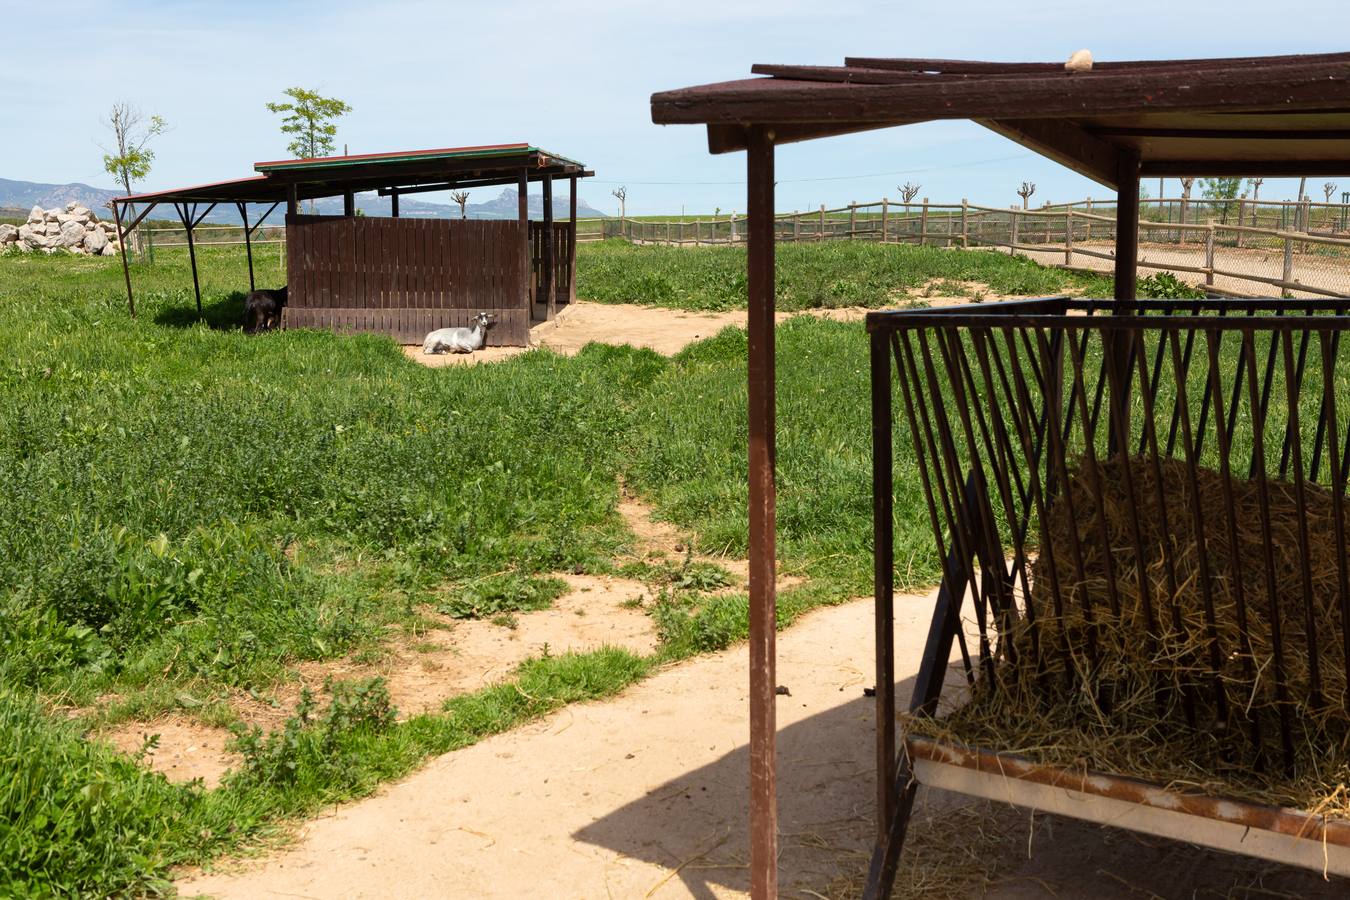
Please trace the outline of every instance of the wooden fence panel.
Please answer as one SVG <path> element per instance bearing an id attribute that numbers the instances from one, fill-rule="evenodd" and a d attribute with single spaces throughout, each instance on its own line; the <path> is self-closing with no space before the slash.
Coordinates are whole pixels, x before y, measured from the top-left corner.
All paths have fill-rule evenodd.
<path id="1" fill-rule="evenodd" d="M 474 314 L 482 310 L 497 316 L 497 325 L 489 333 L 489 344 L 527 344 L 529 319 L 521 256 L 525 246 L 518 220 L 432 220 L 294 215 L 287 218 L 289 303 L 284 320 L 285 327 L 315 327 L 388 333 L 401 340 L 419 342 L 428 329 L 466 325 Z"/>

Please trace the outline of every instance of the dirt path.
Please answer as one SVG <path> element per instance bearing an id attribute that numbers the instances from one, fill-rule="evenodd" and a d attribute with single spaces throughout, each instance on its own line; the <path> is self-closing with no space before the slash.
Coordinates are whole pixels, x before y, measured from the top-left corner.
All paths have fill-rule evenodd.
<path id="1" fill-rule="evenodd" d="M 745 327 L 746 311 L 700 313 L 631 304 L 614 304 L 579 301 L 560 310 L 556 319 L 533 326 L 530 339 L 532 347 L 545 347 L 566 355 L 573 355 L 588 343 L 624 344 L 651 349 L 664 355 L 673 355 L 692 342 L 709 337 L 728 326 Z M 411 359 L 433 368 L 500 361 L 527 352 L 526 347 L 489 347 L 472 354 L 423 355 L 420 346 L 404 346 L 404 353 Z M 806 314 L 838 321 L 860 321 L 868 310 L 850 307 L 801 313 L 779 313 L 777 317 L 780 322 L 794 315 Z"/>
<path id="2" fill-rule="evenodd" d="M 197 875 L 179 882 L 180 891 L 226 898 L 421 898 L 430 896 L 604 898 L 741 897 L 746 893 L 746 649 L 740 647 L 670 667 L 611 701 L 573 706 L 546 719 L 438 759 L 405 781 L 305 825 L 294 848 L 222 873 Z M 1344 896 L 1346 885 L 1299 872 L 1063 820 L 965 800 L 948 794 L 921 792 L 898 896 L 1027 898 L 1052 896 L 1112 898 L 1206 896 Z M 791 692 L 778 700 L 782 896 L 841 898 L 857 896 L 871 843 L 873 806 L 873 702 L 861 693 L 871 683 L 872 609 L 867 600 L 813 613 L 779 636 L 779 682 Z M 907 693 L 932 604 L 929 597 L 898 598 L 896 633 Z"/>

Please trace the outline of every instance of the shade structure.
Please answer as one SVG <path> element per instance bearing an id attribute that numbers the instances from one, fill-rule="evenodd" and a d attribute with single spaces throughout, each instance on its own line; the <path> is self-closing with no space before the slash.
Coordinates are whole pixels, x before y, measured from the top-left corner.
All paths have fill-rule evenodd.
<path id="1" fill-rule="evenodd" d="M 235 204 L 243 221 L 251 290 L 254 286 L 251 238 L 259 223 L 285 203 L 288 246 L 302 250 L 287 257 L 290 298 L 282 320 L 285 327 L 320 327 L 388 334 L 409 342 L 436 328 L 464 325 L 478 312 L 490 313 L 498 324 L 488 335 L 491 343 L 525 344 L 532 320 L 553 316 L 558 306 L 574 300 L 576 181 L 594 174 L 581 163 L 525 142 L 257 162 L 254 176 L 115 198 L 114 209 L 122 237 L 134 231 L 156 206 L 171 205 L 185 230 L 199 312 L 202 304 L 193 231 L 219 203 Z M 519 197 L 516 219 L 495 222 L 400 219 L 399 196 L 406 194 L 513 184 Z M 394 222 L 357 216 L 355 194 L 373 191 L 390 198 Z M 345 199 L 342 219 L 299 215 L 301 201 L 340 195 Z M 552 187 L 556 179 L 567 179 L 571 195 L 569 222 L 553 222 Z M 530 221 L 526 194 L 530 183 L 541 184 L 546 201 L 541 222 Z M 259 203 L 271 206 L 250 225 L 248 207 Z M 130 273 L 123 256 L 130 310 L 135 311 Z"/>
<path id="2" fill-rule="evenodd" d="M 749 352 L 750 564 L 751 887 L 756 898 L 777 896 L 777 829 L 775 789 L 774 522 L 773 157 L 775 145 L 936 120 L 972 120 L 1117 192 L 1114 309 L 1127 312 L 1135 298 L 1140 176 L 1320 176 L 1350 172 L 1350 53 L 1308 55 L 1175 60 L 1105 61 L 1079 72 L 1057 62 L 1008 62 L 905 58 L 847 58 L 842 66 L 756 64 L 750 78 L 659 92 L 650 98 L 653 123 L 705 125 L 710 153 L 747 150 Z M 889 894 L 913 788 L 897 767 L 889 511 L 890 482 L 883 483 L 874 469 L 876 506 L 877 814 L 877 848 L 867 890 L 872 897 Z M 1105 350 L 1117 371 L 1128 366 L 1124 343 Z M 873 390 L 874 419 L 889 406 L 890 394 Z M 875 454 L 889 453 L 890 434 L 874 433 Z"/>

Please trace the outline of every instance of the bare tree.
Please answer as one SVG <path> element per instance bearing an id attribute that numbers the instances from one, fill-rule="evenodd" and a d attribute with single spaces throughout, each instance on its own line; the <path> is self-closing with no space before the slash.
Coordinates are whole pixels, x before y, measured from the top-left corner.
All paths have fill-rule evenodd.
<path id="1" fill-rule="evenodd" d="M 1305 198 L 1306 194 L 1305 193 L 1307 179 L 1304 175 L 1300 180 L 1298 191 L 1297 200 L 1301 203 Z"/>
<path id="2" fill-rule="evenodd" d="M 1323 184 L 1323 189 L 1325 197 L 1325 202 L 1330 203 L 1332 195 L 1334 194 L 1337 189 L 1338 185 L 1332 182 L 1327 182 Z"/>
<path id="3" fill-rule="evenodd" d="M 1029 198 L 1035 193 L 1036 185 L 1030 182 L 1024 181 L 1016 193 L 1022 198 L 1023 210 L 1028 209 L 1029 203 Z"/>
<path id="4" fill-rule="evenodd" d="M 126 101 L 113 104 L 103 124 L 114 133 L 114 148 L 104 147 L 103 163 L 106 171 L 120 182 L 128 196 L 132 193 L 132 185 L 148 175 L 155 158 L 154 151 L 148 148 L 149 141 L 166 131 L 167 123 L 160 116 L 152 115 L 147 122 L 141 110 Z M 132 245 L 134 252 L 140 253 L 139 232 L 132 232 Z"/>
<path id="5" fill-rule="evenodd" d="M 1180 214 L 1180 222 L 1185 225 L 1192 189 L 1196 179 L 1193 177 L 1183 177 L 1179 179 L 1182 187 Z"/>
<path id="6" fill-rule="evenodd" d="M 897 186 L 897 190 L 901 191 L 901 198 L 906 207 L 911 203 L 921 190 L 921 185 L 907 182 L 901 186 Z"/>
<path id="7" fill-rule="evenodd" d="M 451 199 L 461 208 L 461 220 L 466 219 L 466 205 L 470 195 L 468 191 L 462 190 L 457 190 L 450 193 Z"/>
<path id="8" fill-rule="evenodd" d="M 1260 188 L 1264 182 L 1264 178 L 1250 178 L 1248 181 L 1251 191 L 1252 207 L 1252 214 L 1251 223 L 1254 228 L 1257 224 L 1259 206 L 1258 201 Z"/>
<path id="9" fill-rule="evenodd" d="M 626 219 L 626 201 L 627 193 L 626 186 L 622 186 L 612 191 L 612 195 L 620 201 L 620 217 L 621 221 Z"/>

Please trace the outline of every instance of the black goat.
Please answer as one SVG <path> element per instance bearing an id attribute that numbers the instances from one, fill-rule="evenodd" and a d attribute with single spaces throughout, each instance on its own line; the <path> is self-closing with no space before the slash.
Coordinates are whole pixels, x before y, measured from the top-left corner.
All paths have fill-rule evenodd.
<path id="1" fill-rule="evenodd" d="M 281 310 L 287 305 L 287 286 L 279 289 L 267 290 L 255 290 L 246 296 L 244 306 L 244 333 L 253 334 L 278 327 L 281 321 Z"/>

